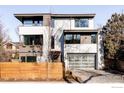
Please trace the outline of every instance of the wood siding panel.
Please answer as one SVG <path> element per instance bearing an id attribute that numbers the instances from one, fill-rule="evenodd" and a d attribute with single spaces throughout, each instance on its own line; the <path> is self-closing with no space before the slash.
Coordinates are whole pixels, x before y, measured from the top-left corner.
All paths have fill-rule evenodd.
<path id="1" fill-rule="evenodd" d="M 87 35 L 81 35 L 81 44 L 91 44 L 91 36 Z"/>

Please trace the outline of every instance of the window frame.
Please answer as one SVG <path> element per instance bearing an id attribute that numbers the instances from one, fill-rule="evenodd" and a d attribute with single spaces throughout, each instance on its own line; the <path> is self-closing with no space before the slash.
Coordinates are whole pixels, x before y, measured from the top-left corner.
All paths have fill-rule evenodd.
<path id="1" fill-rule="evenodd" d="M 87 18 L 76 18 L 75 21 L 75 27 L 89 27 L 89 19 Z M 85 21 L 85 23 L 81 23 L 84 21 Z"/>
<path id="2" fill-rule="evenodd" d="M 23 25 L 26 26 L 32 26 L 33 24 L 33 20 L 31 19 L 27 19 L 23 20 Z M 28 22 L 28 23 L 27 24 L 27 22 Z"/>
<path id="3" fill-rule="evenodd" d="M 90 33 L 88 32 L 85 33 L 65 33 L 64 36 L 64 43 L 67 44 L 97 44 L 98 33 L 96 32 L 91 33 L 93 32 Z M 91 37 L 90 41 L 91 39 L 91 43 L 81 43 L 81 36 L 86 36 L 84 35 L 89 35 Z M 70 35 L 70 39 L 68 39 L 69 37 L 68 36 Z M 79 36 L 78 37 L 78 35 L 79 35 Z"/>
<path id="4" fill-rule="evenodd" d="M 91 34 L 91 44 L 96 44 L 97 42 L 97 33 L 95 34 Z M 95 37 L 95 42 L 94 40 Z"/>
<path id="5" fill-rule="evenodd" d="M 80 39 L 78 40 L 77 36 L 79 35 L 80 38 L 80 34 L 70 34 L 65 34 L 65 39 L 64 37 L 65 41 L 65 44 L 76 44 L 80 44 Z M 68 40 L 68 43 L 67 42 L 67 35 L 69 36 L 70 35 L 71 37 L 72 38 Z M 69 43 L 69 41 L 70 41 L 70 42 Z"/>
<path id="6" fill-rule="evenodd" d="M 24 45 L 43 45 L 43 35 L 24 35 Z M 38 40 L 38 38 L 37 37 L 39 37 L 39 40 L 41 40 L 39 41 L 41 43 L 37 44 L 37 40 Z M 34 40 L 34 44 L 33 44 L 33 40 Z M 41 42 L 40 41 L 41 41 Z"/>
<path id="7" fill-rule="evenodd" d="M 43 18 L 37 17 L 39 18 L 35 17 L 30 17 L 32 18 L 23 18 L 22 21 L 23 25 L 26 26 L 43 26 Z M 25 23 L 26 21 L 30 21 L 32 23 Z"/>

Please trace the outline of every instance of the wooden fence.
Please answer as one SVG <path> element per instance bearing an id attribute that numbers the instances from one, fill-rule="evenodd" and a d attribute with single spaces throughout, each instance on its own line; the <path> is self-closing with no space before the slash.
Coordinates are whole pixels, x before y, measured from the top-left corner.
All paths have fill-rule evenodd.
<path id="1" fill-rule="evenodd" d="M 8 62 L 0 62 L 0 80 L 62 80 L 63 78 L 63 64 L 61 62 L 51 63 L 47 62 L 37 63 L 26 63 L 12 62 L 14 63 Z"/>

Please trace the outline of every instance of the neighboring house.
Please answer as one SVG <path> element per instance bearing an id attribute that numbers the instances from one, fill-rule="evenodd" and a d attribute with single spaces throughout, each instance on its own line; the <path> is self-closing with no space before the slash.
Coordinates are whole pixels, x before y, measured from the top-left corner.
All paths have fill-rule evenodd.
<path id="1" fill-rule="evenodd" d="M 100 30 L 94 28 L 94 20 L 95 14 L 62 14 L 41 13 L 37 14 L 15 14 L 15 17 L 20 20 L 22 24 L 19 28 L 19 33 L 21 45 L 19 48 L 19 55 L 20 61 L 33 62 L 44 62 L 48 61 L 51 56 L 53 61 L 61 61 L 65 63 L 65 68 L 66 70 L 71 69 L 101 69 L 103 66 L 103 49 L 101 45 L 102 45 L 102 37 L 100 31 Z"/>
<path id="2" fill-rule="evenodd" d="M 14 59 L 18 59 L 19 49 L 19 42 L 13 42 L 9 41 L 9 42 L 4 43 L 3 47 L 4 47 L 5 52 L 9 54 L 10 56 L 11 54 L 11 62 L 13 58 Z"/>

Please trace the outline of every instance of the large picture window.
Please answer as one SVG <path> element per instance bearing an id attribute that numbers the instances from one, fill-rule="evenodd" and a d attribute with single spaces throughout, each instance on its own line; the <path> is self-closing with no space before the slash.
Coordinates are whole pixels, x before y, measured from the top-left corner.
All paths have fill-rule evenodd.
<path id="1" fill-rule="evenodd" d="M 89 33 L 67 33 L 63 36 L 66 36 L 64 37 L 65 41 L 65 44 L 93 44 L 97 43 L 97 33 L 91 33 L 87 32 Z"/>
<path id="2" fill-rule="evenodd" d="M 24 44 L 27 45 L 42 45 L 43 43 L 43 36 L 41 35 L 24 35 Z"/>
<path id="3" fill-rule="evenodd" d="M 23 18 L 23 22 L 24 26 L 42 26 L 43 24 L 43 18 L 41 17 L 34 17 L 30 18 Z"/>
<path id="4" fill-rule="evenodd" d="M 75 27 L 88 27 L 89 25 L 89 20 L 88 19 L 80 18 L 79 19 L 75 19 Z"/>
<path id="5" fill-rule="evenodd" d="M 68 44 L 80 44 L 80 34 L 66 34 L 65 37 L 65 43 Z"/>

